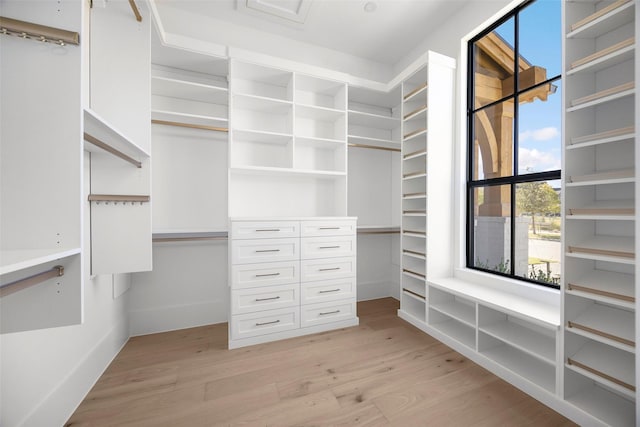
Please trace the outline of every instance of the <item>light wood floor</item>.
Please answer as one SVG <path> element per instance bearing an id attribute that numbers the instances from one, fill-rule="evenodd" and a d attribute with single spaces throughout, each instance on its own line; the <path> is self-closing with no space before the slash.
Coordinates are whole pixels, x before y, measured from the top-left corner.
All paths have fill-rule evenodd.
<path id="1" fill-rule="evenodd" d="M 132 338 L 109 367 L 70 419 L 66 426 L 217 426 L 238 425 L 261 426 L 518 426 L 573 426 L 571 422 L 429 336 L 396 317 L 397 302 L 391 298 L 358 303 L 360 326 L 336 331 L 227 351 L 227 324 L 222 324 Z"/>

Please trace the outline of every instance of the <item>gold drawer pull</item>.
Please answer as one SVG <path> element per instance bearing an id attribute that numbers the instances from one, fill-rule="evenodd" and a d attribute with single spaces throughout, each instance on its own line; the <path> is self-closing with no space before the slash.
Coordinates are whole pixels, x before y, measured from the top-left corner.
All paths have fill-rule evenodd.
<path id="1" fill-rule="evenodd" d="M 336 311 L 326 312 L 320 312 L 319 315 L 327 315 L 340 313 L 340 310 L 334 310 Z"/>
<path id="2" fill-rule="evenodd" d="M 254 275 L 256 276 L 254 277 L 263 277 L 276 276 L 280 275 L 279 271 L 278 273 L 261 274 Z"/>
<path id="3" fill-rule="evenodd" d="M 280 322 L 280 320 L 275 320 L 275 321 L 259 323 L 254 324 L 257 326 L 262 326 L 266 325 L 275 324 Z"/>
<path id="4" fill-rule="evenodd" d="M 329 271 L 340 270 L 340 267 L 336 267 L 332 268 L 325 268 L 317 270 L 322 272 L 325 271 Z"/>
<path id="5" fill-rule="evenodd" d="M 254 300 L 257 302 L 264 301 L 275 300 L 280 299 L 280 296 L 274 296 L 276 297 L 262 298 L 258 298 Z"/>
<path id="6" fill-rule="evenodd" d="M 317 293 L 323 294 L 321 293 L 328 293 L 337 292 L 341 290 L 342 289 L 338 288 L 336 289 L 326 290 L 322 290 Z"/>
<path id="7" fill-rule="evenodd" d="M 339 246 L 324 246 L 318 248 L 320 249 L 337 249 L 341 247 L 341 246 L 337 245 Z"/>
<path id="8" fill-rule="evenodd" d="M 259 253 L 263 253 L 274 252 L 278 252 L 281 250 L 279 249 L 268 249 L 266 250 L 257 250 L 254 252 Z"/>

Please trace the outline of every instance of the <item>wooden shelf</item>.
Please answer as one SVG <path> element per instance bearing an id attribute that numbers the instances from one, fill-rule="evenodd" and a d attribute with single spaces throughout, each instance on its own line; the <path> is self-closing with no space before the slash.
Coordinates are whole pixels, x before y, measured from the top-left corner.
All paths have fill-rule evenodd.
<path id="1" fill-rule="evenodd" d="M 581 255 L 586 258 L 593 259 L 616 259 L 620 262 L 635 263 L 635 242 L 633 237 L 608 236 L 600 235 L 597 235 L 574 244 L 567 244 L 568 255 Z"/>
<path id="2" fill-rule="evenodd" d="M 541 361 L 539 358 L 533 357 L 529 352 L 524 352 L 505 344 L 506 345 L 497 346 L 481 352 L 483 355 L 509 370 L 521 376 L 551 393 L 555 393 L 555 367 L 546 362 Z"/>
<path id="3" fill-rule="evenodd" d="M 567 187 L 576 186 L 581 186 L 598 185 L 631 182 L 635 182 L 635 171 L 633 167 L 628 169 L 613 170 L 596 172 L 589 174 L 576 176 L 572 175 L 567 178 Z"/>
<path id="4" fill-rule="evenodd" d="M 348 115 L 349 125 L 363 126 L 364 127 L 379 129 L 390 130 L 398 129 L 400 126 L 400 119 L 398 118 L 353 110 L 349 110 Z"/>
<path id="5" fill-rule="evenodd" d="M 599 270 L 590 270 L 583 273 L 583 276 L 575 280 L 569 279 L 567 282 L 567 293 L 575 294 L 579 296 L 583 296 L 610 303 L 615 303 L 630 308 L 634 308 L 635 304 L 635 292 L 634 294 L 635 283 L 633 275 Z"/>
<path id="6" fill-rule="evenodd" d="M 616 394 L 597 385 L 593 385 L 587 388 L 581 388 L 579 393 L 567 397 L 566 400 L 570 403 L 592 415 L 596 418 L 601 420 L 608 425 L 615 426 L 631 426 L 635 425 L 635 404 L 630 400 L 623 398 Z"/>
<path id="7" fill-rule="evenodd" d="M 635 49 L 635 39 L 632 37 L 630 38 L 594 53 L 588 56 L 573 62 L 570 68 L 567 72 L 568 76 L 584 72 L 595 72 L 603 70 L 617 64 L 630 60 L 634 57 Z"/>
<path id="8" fill-rule="evenodd" d="M 635 397 L 635 354 L 617 349 L 602 343 L 592 341 L 588 341 L 585 345 L 580 348 L 576 353 L 568 357 L 566 367 L 596 381 L 606 385 L 619 392 L 631 398 Z"/>
<path id="9" fill-rule="evenodd" d="M 568 320 L 567 328 L 576 334 L 585 335 L 592 339 L 601 341 L 607 344 L 612 345 L 611 341 L 624 345 L 623 349 L 627 351 L 634 351 L 635 343 L 635 316 L 633 312 L 596 303 L 593 303 L 585 310 L 573 319 Z"/>
<path id="10" fill-rule="evenodd" d="M 567 150 L 576 149 L 595 145 L 611 143 L 629 140 L 635 138 L 635 129 L 633 125 L 629 127 L 626 127 L 598 133 L 577 137 L 571 138 L 570 142 L 567 146 Z"/>
<path id="11" fill-rule="evenodd" d="M 453 319 L 434 323 L 430 323 L 430 326 L 451 338 L 470 348 L 475 349 L 475 329 L 466 324 L 465 324 Z"/>
<path id="12" fill-rule="evenodd" d="M 629 82 L 624 84 L 603 90 L 597 92 L 571 101 L 571 107 L 567 109 L 567 112 L 577 111 L 584 108 L 587 108 L 599 105 L 618 99 L 634 95 L 635 91 L 634 82 Z"/>
<path id="13" fill-rule="evenodd" d="M 458 300 L 452 300 L 445 302 L 440 302 L 436 303 L 432 301 L 430 308 L 456 320 L 464 323 L 467 325 L 475 328 L 475 311 L 474 306 L 463 303 Z"/>
<path id="14" fill-rule="evenodd" d="M 555 365 L 556 361 L 555 359 L 556 353 L 554 337 L 545 335 L 517 323 L 506 320 L 488 325 L 479 328 L 479 330 L 524 352 L 551 365 Z"/>
<path id="15" fill-rule="evenodd" d="M 577 22 L 571 25 L 571 31 L 567 34 L 566 38 L 594 38 L 633 21 L 634 17 L 634 2 L 631 0 L 619 0 L 609 6 L 600 10 Z"/>
<path id="16" fill-rule="evenodd" d="M 0 251 L 0 275 L 3 275 L 40 265 L 60 259 L 80 254 L 81 248 L 58 248 L 21 249 L 5 250 Z"/>

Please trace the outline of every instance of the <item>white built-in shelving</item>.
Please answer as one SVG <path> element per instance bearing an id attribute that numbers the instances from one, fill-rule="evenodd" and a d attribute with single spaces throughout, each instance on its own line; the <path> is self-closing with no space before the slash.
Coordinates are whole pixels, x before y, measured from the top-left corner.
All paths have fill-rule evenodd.
<path id="1" fill-rule="evenodd" d="M 563 353 L 563 395 L 566 400 L 607 425 L 635 425 L 635 332 L 636 204 L 636 134 L 635 111 L 636 81 L 635 0 L 619 0 L 615 1 L 564 2 L 565 32 L 565 70 L 564 93 L 565 120 L 564 203 L 566 210 L 564 230 L 563 317 L 564 348 Z"/>

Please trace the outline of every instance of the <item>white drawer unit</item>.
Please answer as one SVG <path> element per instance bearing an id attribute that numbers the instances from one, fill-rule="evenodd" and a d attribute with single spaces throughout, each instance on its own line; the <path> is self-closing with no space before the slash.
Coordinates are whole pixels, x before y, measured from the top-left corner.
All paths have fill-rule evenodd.
<path id="1" fill-rule="evenodd" d="M 256 312 L 244 314 L 234 315 L 230 323 L 231 329 L 231 339 L 239 339 L 252 337 L 297 329 L 300 327 L 300 308 L 297 306 L 288 308 Z"/>
<path id="2" fill-rule="evenodd" d="M 297 307 L 300 302 L 299 285 L 293 284 L 233 290 L 231 294 L 231 309 L 234 314 L 239 314 L 290 307 Z"/>
<path id="3" fill-rule="evenodd" d="M 316 325 L 335 322 L 354 318 L 356 314 L 356 301 L 353 299 L 344 301 L 323 303 L 313 304 L 302 306 L 301 313 L 301 327 L 311 327 Z"/>
<path id="4" fill-rule="evenodd" d="M 357 325 L 356 306 L 356 265 L 357 243 L 355 218 L 332 218 L 266 220 L 254 219 L 231 219 L 229 254 L 230 313 L 229 330 L 229 349 L 356 325 Z"/>
<path id="5" fill-rule="evenodd" d="M 268 239 L 275 238 L 300 237 L 300 223 L 296 221 L 232 221 L 231 228 L 232 238 L 236 240 L 241 239 Z"/>
<path id="6" fill-rule="evenodd" d="M 309 221 L 302 221 L 301 230 L 301 237 L 327 236 L 334 236 L 355 235 L 357 231 L 356 220 L 311 220 Z"/>
<path id="7" fill-rule="evenodd" d="M 299 261 L 294 261 L 269 263 L 231 265 L 231 283 L 232 289 L 239 289 L 282 284 L 299 283 Z"/>
<path id="8" fill-rule="evenodd" d="M 300 301 L 302 305 L 346 299 L 355 299 L 356 295 L 356 281 L 354 276 L 347 278 L 304 283 L 301 284 Z"/>
<path id="9" fill-rule="evenodd" d="M 334 257 L 339 257 L 354 256 L 356 252 L 356 242 L 357 240 L 354 234 L 349 236 L 333 236 L 311 237 L 304 237 L 300 239 L 301 243 L 301 251 L 300 255 L 301 259 L 316 259 Z"/>
<path id="10" fill-rule="evenodd" d="M 356 270 L 356 257 L 343 257 L 341 258 L 333 258 L 306 260 L 302 260 L 300 268 L 301 272 L 301 281 L 306 282 L 342 278 L 351 277 L 355 276 Z"/>
<path id="11" fill-rule="evenodd" d="M 257 239 L 239 240 L 232 245 L 232 253 L 231 255 L 233 264 L 243 264 L 298 260 L 300 256 L 300 238 L 283 238 L 281 239 Z"/>

